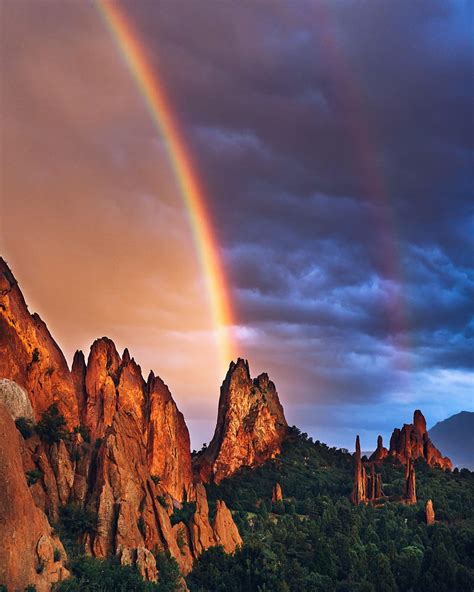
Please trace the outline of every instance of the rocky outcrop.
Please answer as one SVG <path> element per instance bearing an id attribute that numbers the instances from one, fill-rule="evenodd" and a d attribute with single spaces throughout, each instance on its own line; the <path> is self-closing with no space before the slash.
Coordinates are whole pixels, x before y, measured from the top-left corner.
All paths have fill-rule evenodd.
<path id="1" fill-rule="evenodd" d="M 209 511 L 206 492 L 203 484 L 196 484 L 196 509 L 190 525 L 192 546 L 197 557 L 204 551 L 210 547 L 215 545 L 215 535 L 209 521 Z"/>
<path id="2" fill-rule="evenodd" d="M 389 456 L 396 459 L 400 462 L 405 465 L 411 460 L 423 459 L 427 462 L 429 466 L 436 466 L 443 469 L 447 469 L 451 470 L 453 466 L 450 459 L 442 456 L 440 452 L 431 441 L 426 426 L 426 422 L 424 417 L 420 410 L 416 410 L 414 413 L 413 423 L 404 425 L 402 429 L 395 428 L 390 440 Z"/>
<path id="3" fill-rule="evenodd" d="M 274 487 L 272 489 L 272 502 L 275 503 L 281 501 L 283 501 L 283 496 L 282 489 L 280 483 L 276 482 Z"/>
<path id="4" fill-rule="evenodd" d="M 2 485 L 0 492 L 0 525 L 1 529 L 0 562 L 0 582 L 5 583 L 10 590 L 23 589 L 29 585 L 34 585 L 39 592 L 49 592 L 52 584 L 65 578 L 70 574 L 65 567 L 66 554 L 60 540 L 53 534 L 53 530 L 45 515 L 36 505 L 26 480 L 21 455 L 21 437 L 16 429 L 9 412 L 4 405 L 0 404 L 0 479 Z"/>
<path id="5" fill-rule="evenodd" d="M 368 475 L 366 472 L 366 493 L 368 501 L 374 501 L 379 499 L 383 496 L 382 485 L 382 477 L 380 473 L 375 473 L 375 464 L 371 462 L 370 467 L 370 471 Z"/>
<path id="6" fill-rule="evenodd" d="M 358 505 L 367 501 L 366 488 L 366 478 L 365 469 L 362 463 L 361 456 L 360 440 L 359 435 L 357 435 L 354 459 L 355 460 L 354 479 L 353 488 L 351 498 L 351 500 L 354 505 Z"/>
<path id="7" fill-rule="evenodd" d="M 55 402 L 65 418 L 69 428 L 76 426 L 79 422 L 75 391 L 70 372 L 63 354 L 51 336 L 45 324 L 36 313 L 31 315 L 15 278 L 4 260 L 0 257 L 0 377 L 9 379 L 21 386 L 28 394 L 36 419 Z"/>
<path id="8" fill-rule="evenodd" d="M 382 484 L 382 478 L 381 474 L 375 471 L 376 462 L 369 462 L 366 467 L 362 461 L 359 435 L 357 435 L 354 458 L 355 463 L 354 474 L 354 480 L 351 500 L 354 505 L 358 505 L 362 503 L 374 502 L 383 497 Z"/>
<path id="9" fill-rule="evenodd" d="M 0 259 L 0 377 L 4 395 L 0 396 L 9 406 L 7 429 L 15 436 L 0 434 L 9 445 L 1 448 L 0 467 L 6 503 L 0 504 L 0 537 L 7 542 L 0 550 L 0 582 L 8 576 L 15 586 L 37 585 L 38 591 L 67 574 L 61 561 L 55 561 L 54 545 L 64 554 L 61 542 L 53 537 L 48 521 L 58 521 L 61 506 L 74 503 L 97 514 L 97 528 L 82 538 L 87 552 L 98 557 L 118 555 L 121 561 L 136 564 L 143 576 L 151 581 L 159 577 L 152 551 L 168 550 L 177 561 L 182 573 L 187 575 L 199 553 L 213 545 L 220 544 L 232 551 L 241 541 L 230 512 L 223 503 L 218 503 L 214 525 L 210 524 L 205 486 L 193 482 L 189 435 L 184 419 L 164 382 L 152 373 L 146 383 L 139 367 L 126 349 L 120 357 L 113 342 L 105 337 L 94 341 L 86 364 L 83 352 L 75 352 L 71 373 L 62 354 L 39 317 L 30 315 L 15 279 Z M 10 416 L 40 417 L 54 403 L 67 422 L 57 434 L 51 425 L 44 433 L 21 436 Z M 189 523 L 179 522 L 172 527 L 170 515 L 180 502 L 196 499 L 196 511 Z M 21 455 L 9 450 L 20 442 Z M 29 475 L 29 488 L 24 478 L 27 470 Z"/>
<path id="10" fill-rule="evenodd" d="M 160 378 L 151 373 L 148 379 L 147 386 L 148 399 L 146 411 L 147 441 L 147 460 L 150 473 L 155 477 L 159 478 L 163 488 L 178 500 L 193 499 L 192 484 L 193 480 L 190 451 L 190 440 L 189 433 L 182 414 L 177 407 L 168 388 Z"/>
<path id="11" fill-rule="evenodd" d="M 426 523 L 427 525 L 431 525 L 435 523 L 435 514 L 433 506 L 433 503 L 431 499 L 426 500 L 425 509 L 425 517 Z"/>
<path id="12" fill-rule="evenodd" d="M 280 452 L 282 442 L 287 432 L 287 422 L 274 384 L 269 379 L 268 374 L 263 374 L 252 380 L 250 375 L 248 362 L 238 358 L 236 363 L 232 362 L 221 389 L 216 429 L 209 447 L 195 459 L 195 471 L 204 482 L 213 481 L 218 483 L 224 478 L 228 477 L 244 466 L 255 466 L 260 465 Z"/>
<path id="13" fill-rule="evenodd" d="M 405 479 L 404 500 L 407 505 L 413 505 L 417 503 L 416 490 L 416 478 L 414 464 L 412 460 L 409 460 L 406 466 L 405 475 Z"/>
<path id="14" fill-rule="evenodd" d="M 86 396 L 86 388 L 85 384 L 86 378 L 86 364 L 84 355 L 81 350 L 76 351 L 74 356 L 71 370 L 71 374 L 75 390 L 78 409 L 79 419 L 81 424 L 85 424 Z"/>
<path id="15" fill-rule="evenodd" d="M 33 410 L 31 403 L 25 390 L 13 381 L 4 378 L 0 378 L 0 401 L 8 410 L 11 416 L 15 420 L 20 418 L 24 418 L 33 423 L 35 419 Z"/>
<path id="16" fill-rule="evenodd" d="M 378 462 L 382 461 L 388 456 L 389 452 L 383 445 L 383 439 L 381 435 L 379 435 L 377 441 L 377 447 L 375 451 L 371 455 L 369 460 L 374 462 Z"/>
<path id="17" fill-rule="evenodd" d="M 213 524 L 213 528 L 215 539 L 217 544 L 222 546 L 227 553 L 233 553 L 237 547 L 242 545 L 243 543 L 242 539 L 233 519 L 230 511 L 227 507 L 224 501 L 217 501 L 216 508 L 216 512 Z"/>

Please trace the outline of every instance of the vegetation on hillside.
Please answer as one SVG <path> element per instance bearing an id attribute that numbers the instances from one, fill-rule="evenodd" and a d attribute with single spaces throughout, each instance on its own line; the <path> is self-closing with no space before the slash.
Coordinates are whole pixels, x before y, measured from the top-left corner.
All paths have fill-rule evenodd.
<path id="1" fill-rule="evenodd" d="M 255 470 L 244 469 L 231 478 L 207 488 L 211 509 L 217 499 L 223 499 L 232 510 L 245 544 L 232 556 L 226 556 L 220 548 L 213 548 L 203 554 L 187 579 L 191 592 L 299 592 L 303 591 L 346 592 L 431 592 L 472 591 L 474 584 L 474 474 L 466 470 L 449 473 L 427 467 L 423 461 L 416 464 L 418 505 L 408 506 L 396 501 L 403 490 L 403 468 L 386 462 L 382 468 L 383 486 L 387 499 L 376 505 L 353 507 L 349 500 L 353 477 L 353 458 L 345 451 L 328 447 L 293 428 L 280 456 Z M 431 526 L 425 524 L 424 503 L 429 497 L 433 500 L 437 522 Z M 285 496 L 283 502 L 271 503 L 272 488 L 278 480 Z"/>

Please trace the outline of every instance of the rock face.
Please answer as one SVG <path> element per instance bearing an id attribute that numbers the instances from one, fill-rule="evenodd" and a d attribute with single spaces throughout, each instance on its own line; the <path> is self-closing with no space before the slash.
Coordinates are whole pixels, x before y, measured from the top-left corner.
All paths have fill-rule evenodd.
<path id="1" fill-rule="evenodd" d="M 405 479 L 405 486 L 404 497 L 405 503 L 409 505 L 413 505 L 417 503 L 416 490 L 416 478 L 414 465 L 412 459 L 406 464 Z"/>
<path id="2" fill-rule="evenodd" d="M 250 375 L 248 362 L 238 358 L 236 363 L 232 362 L 221 389 L 216 429 L 209 447 L 199 455 L 195 461 L 195 471 L 203 481 L 219 483 L 222 479 L 228 477 L 244 466 L 257 466 L 280 452 L 282 442 L 287 432 L 287 423 L 274 385 L 266 374 L 262 374 L 252 381 Z"/>
<path id="3" fill-rule="evenodd" d="M 214 520 L 213 527 L 216 543 L 222 546 L 227 553 L 233 553 L 237 547 L 242 545 L 243 542 L 238 530 L 233 520 L 231 512 L 227 507 L 224 501 L 217 501 L 215 518 Z"/>
<path id="4" fill-rule="evenodd" d="M 431 525 L 435 523 L 435 514 L 433 506 L 433 503 L 431 499 L 428 499 L 425 505 L 425 518 L 427 525 Z"/>
<path id="5" fill-rule="evenodd" d="M 4 260 L 0 257 L 0 377 L 9 379 L 21 386 L 28 394 L 37 420 L 51 404 L 56 403 L 71 429 L 79 423 L 77 403 L 72 378 L 63 354 L 51 336 L 45 324 L 36 313 L 30 314 L 16 280 Z"/>
<path id="6" fill-rule="evenodd" d="M 369 460 L 371 461 L 378 462 L 382 461 L 388 456 L 389 452 L 383 445 L 383 439 L 381 435 L 379 435 L 377 441 L 377 447 L 373 454 L 371 455 Z"/>
<path id="7" fill-rule="evenodd" d="M 411 460 L 416 460 L 419 458 L 423 458 L 429 466 L 436 466 L 443 469 L 447 469 L 451 470 L 453 466 L 450 459 L 442 456 L 440 452 L 431 441 L 426 426 L 426 422 L 424 417 L 420 410 L 415 410 L 413 424 L 405 424 L 402 429 L 395 428 L 390 440 L 389 456 L 398 460 L 403 464 L 407 464 Z"/>
<path id="8" fill-rule="evenodd" d="M 54 561 L 55 547 L 65 557 L 61 542 L 53 537 L 50 524 L 58 520 L 61 506 L 73 503 L 97 513 L 97 528 L 84 537 L 86 552 L 98 557 L 117 555 L 122 563 L 134 563 L 145 578 L 154 581 L 159 576 L 152 551 L 167 550 L 177 561 L 183 575 L 191 570 L 193 562 L 205 548 L 221 543 L 230 553 L 242 541 L 230 512 L 222 502 L 218 504 L 214 525 L 210 524 L 205 486 L 193 482 L 189 435 L 184 419 L 164 382 L 152 373 L 145 383 L 140 367 L 126 349 L 120 357 L 112 340 L 103 337 L 92 344 L 87 363 L 82 352 L 76 352 L 71 372 L 61 352 L 39 317 L 30 314 L 15 279 L 4 262 L 0 260 L 0 435 L 0 480 L 4 484 L 0 497 L 0 537 L 6 544 L 0 545 L 0 580 L 15 589 L 35 584 L 38 590 L 49 590 L 52 583 L 68 574 L 61 561 Z M 66 420 L 67 437 L 51 438 L 35 434 L 24 440 L 10 417 L 22 416 L 39 418 L 53 402 Z M 196 502 L 196 512 L 188 524 L 181 522 L 171 526 L 170 513 L 184 500 Z M 28 487 L 25 477 L 27 471 L 35 475 Z M 272 389 L 260 378 L 261 389 Z M 262 426 L 262 419 L 257 412 L 256 424 Z"/>
<path id="9" fill-rule="evenodd" d="M 360 439 L 358 434 L 356 440 L 356 445 L 354 459 L 355 459 L 354 482 L 351 500 L 354 505 L 358 505 L 358 504 L 367 502 L 366 489 L 366 480 L 365 469 L 362 463 L 361 456 Z"/>
<path id="10" fill-rule="evenodd" d="M 383 497 L 381 474 L 375 472 L 375 462 L 368 463 L 369 474 L 361 458 L 360 440 L 358 435 L 356 438 L 356 448 L 354 456 L 355 464 L 353 489 L 351 497 L 351 501 L 355 505 L 362 503 L 366 503 L 375 501 Z"/>
<path id="11" fill-rule="evenodd" d="M 273 488 L 272 491 L 272 502 L 275 503 L 283 500 L 283 496 L 282 489 L 280 483 L 277 482 Z"/>
<path id="12" fill-rule="evenodd" d="M 14 420 L 22 417 L 34 423 L 34 414 L 28 395 L 25 390 L 14 382 L 5 378 L 0 378 L 0 402 L 4 404 L 7 409 Z"/>
<path id="13" fill-rule="evenodd" d="M 159 477 L 162 485 L 176 500 L 193 499 L 192 484 L 193 480 L 191 462 L 189 433 L 182 414 L 177 407 L 168 388 L 160 378 L 156 377 L 151 372 L 147 385 L 148 401 L 146 411 L 146 423 L 148 431 L 147 444 L 147 456 L 150 473 Z"/>
<path id="14" fill-rule="evenodd" d="M 50 591 L 52 584 L 66 578 L 69 574 L 64 565 L 66 554 L 60 540 L 52 534 L 52 529 L 45 515 L 36 505 L 26 481 L 21 454 L 21 437 L 17 431 L 9 412 L 4 405 L 0 404 L 0 476 L 1 487 L 0 492 L 0 526 L 2 543 L 0 547 L 0 581 L 12 589 L 23 589 L 30 585 L 35 585 L 38 592 Z M 55 561 L 55 551 L 60 557 Z"/>

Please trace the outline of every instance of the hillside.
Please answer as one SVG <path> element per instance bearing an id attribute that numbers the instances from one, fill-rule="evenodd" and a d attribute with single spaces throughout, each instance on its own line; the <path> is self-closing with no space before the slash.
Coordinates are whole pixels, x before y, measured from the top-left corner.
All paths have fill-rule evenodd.
<path id="1" fill-rule="evenodd" d="M 453 461 L 456 466 L 468 468 L 474 471 L 474 412 L 463 411 L 438 423 L 430 429 L 430 434 L 435 444 L 441 448 Z"/>
<path id="2" fill-rule="evenodd" d="M 246 590 L 267 590 L 276 592 L 325 591 L 357 591 L 372 592 L 413 590 L 417 592 L 471 590 L 474 583 L 474 474 L 468 471 L 446 472 L 437 468 L 431 468 L 421 459 L 416 462 L 418 503 L 410 506 L 396 501 L 404 483 L 404 469 L 400 464 L 385 462 L 380 467 L 385 498 L 374 504 L 352 506 L 349 501 L 354 470 L 352 455 L 313 440 L 292 427 L 280 455 L 256 470 L 242 469 L 232 477 L 208 488 L 211 512 L 217 500 L 222 498 L 232 510 L 244 540 L 244 547 L 231 556 L 224 556 L 219 549 L 212 549 L 202 555 L 187 580 L 191 592 L 242 592 Z M 432 499 L 436 514 L 435 525 L 426 525 L 425 502 Z M 280 483 L 283 500 L 273 499 L 276 483 Z"/>

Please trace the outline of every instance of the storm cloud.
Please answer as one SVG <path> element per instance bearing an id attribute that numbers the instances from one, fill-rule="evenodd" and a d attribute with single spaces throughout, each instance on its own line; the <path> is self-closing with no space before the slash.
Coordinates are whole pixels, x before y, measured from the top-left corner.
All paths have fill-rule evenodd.
<path id="1" fill-rule="evenodd" d="M 168 91 L 203 183 L 230 284 L 241 353 L 250 360 L 252 371 L 268 371 L 276 383 L 289 418 L 315 437 L 333 444 L 351 446 L 356 432 L 364 434 L 363 448 L 370 449 L 378 432 L 387 435 L 394 426 L 409 421 L 414 408 L 421 407 L 430 425 L 462 409 L 473 410 L 474 283 L 473 150 L 474 145 L 472 5 L 468 2 L 422 0 L 259 2 L 177 2 L 127 2 L 121 3 L 141 35 L 151 63 Z M 111 172 L 133 170 L 122 192 L 119 213 L 129 204 L 138 217 L 132 221 L 140 233 L 150 207 L 158 218 L 171 217 L 174 222 L 146 230 L 152 235 L 172 226 L 181 237 L 173 200 L 160 210 L 164 192 L 155 195 L 146 182 L 154 158 L 165 158 L 144 118 L 136 115 L 139 99 L 124 92 L 122 106 L 97 127 L 94 150 L 108 153 Z M 90 6 L 83 19 L 72 19 L 78 8 L 69 4 L 65 26 L 73 46 L 87 52 L 77 57 L 86 69 L 95 51 L 113 52 L 113 43 Z M 211 433 L 214 416 L 205 419 L 197 401 L 182 395 L 178 402 L 188 413 L 195 440 Z M 34 19 L 16 9 L 13 21 L 27 35 L 36 35 Z M 58 23 L 50 4 L 40 25 L 45 35 Z M 141 214 L 134 208 L 139 193 L 152 196 Z M 127 85 L 125 69 L 109 85 L 120 90 Z M 24 55 L 10 44 L 9 64 Z M 142 287 L 146 267 L 138 269 L 136 281 Z M 26 97 L 33 87 L 28 78 L 22 80 Z M 126 318 L 134 302 L 120 304 Z M 14 259 L 20 246 L 5 244 Z M 70 121 L 63 113 L 71 134 L 79 134 Z M 93 122 L 95 94 L 91 88 L 91 116 Z M 139 325 L 135 312 L 130 319 L 131 328 Z M 161 181 L 166 187 L 173 182 L 163 173 Z M 89 36 L 83 28 L 93 22 Z M 132 329 L 122 337 L 133 338 Z"/>

